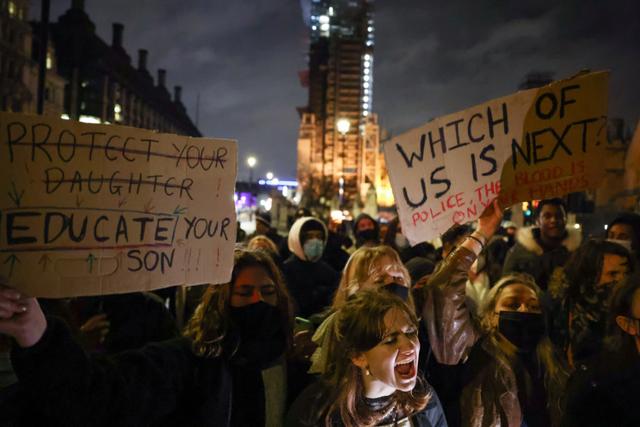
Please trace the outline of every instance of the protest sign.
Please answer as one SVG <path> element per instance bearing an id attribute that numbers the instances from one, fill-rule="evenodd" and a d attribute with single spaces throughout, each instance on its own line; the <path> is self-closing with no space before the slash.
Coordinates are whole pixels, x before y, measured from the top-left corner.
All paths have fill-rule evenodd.
<path id="1" fill-rule="evenodd" d="M 0 112 L 0 180 L 4 194 L 0 198 L 0 273 L 10 285 L 30 295 L 44 297 L 62 297 L 117 293 L 155 289 L 168 286 L 226 282 L 230 279 L 236 231 L 235 208 L 233 198 L 237 165 L 237 149 L 234 141 L 180 136 L 121 126 L 87 124 L 46 117 Z"/>
<path id="2" fill-rule="evenodd" d="M 596 187 L 605 172 L 601 164 L 606 147 L 607 92 L 608 72 L 584 73 L 537 89 L 527 90 L 439 118 L 392 139 L 384 148 L 385 159 L 404 234 L 414 244 L 437 237 L 455 223 L 474 221 L 495 198 L 506 208 L 520 201 L 548 198 Z"/>

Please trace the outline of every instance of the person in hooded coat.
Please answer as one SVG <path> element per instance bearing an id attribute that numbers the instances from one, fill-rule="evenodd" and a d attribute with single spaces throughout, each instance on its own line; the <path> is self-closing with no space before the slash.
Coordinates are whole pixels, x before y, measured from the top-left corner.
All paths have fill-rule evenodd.
<path id="1" fill-rule="evenodd" d="M 321 259 L 325 248 L 328 234 L 326 226 L 319 219 L 312 217 L 301 217 L 292 225 L 287 242 L 292 255 L 284 262 L 283 269 L 287 285 L 294 302 L 294 309 L 296 316 L 307 318 L 321 311 L 331 303 L 331 299 L 338 285 L 340 276 L 337 272 Z"/>
<path id="2" fill-rule="evenodd" d="M 380 244 L 380 228 L 378 222 L 372 217 L 366 213 L 362 213 L 354 220 L 354 233 L 356 241 L 356 248 L 359 248 L 363 246 L 376 246 Z"/>
<path id="3" fill-rule="evenodd" d="M 547 199 L 540 201 L 536 210 L 536 227 L 521 227 L 516 234 L 516 243 L 508 253 L 504 263 L 503 274 L 512 273 L 525 273 L 530 275 L 534 278 L 536 283 L 542 290 L 546 290 L 553 271 L 558 267 L 564 266 L 567 262 L 571 253 L 579 247 L 581 242 L 581 231 L 572 227 L 566 227 L 566 210 L 562 199 Z"/>

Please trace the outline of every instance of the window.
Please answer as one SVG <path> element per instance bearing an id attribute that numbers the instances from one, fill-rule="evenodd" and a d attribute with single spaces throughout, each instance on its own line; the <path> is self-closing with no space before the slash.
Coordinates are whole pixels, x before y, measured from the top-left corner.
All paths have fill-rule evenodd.
<path id="1" fill-rule="evenodd" d="M 46 68 L 47 70 L 51 70 L 53 67 L 53 60 L 52 56 L 50 52 L 47 52 L 46 61 Z"/>

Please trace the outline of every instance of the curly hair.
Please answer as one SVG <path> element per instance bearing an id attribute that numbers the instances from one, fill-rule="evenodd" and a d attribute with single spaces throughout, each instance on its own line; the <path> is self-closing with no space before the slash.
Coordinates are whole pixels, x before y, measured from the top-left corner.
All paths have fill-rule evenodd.
<path id="1" fill-rule="evenodd" d="M 280 314 L 280 320 L 287 337 L 287 348 L 291 348 L 293 324 L 293 312 L 290 298 L 280 271 L 268 254 L 261 251 L 253 251 L 237 249 L 234 253 L 234 265 L 230 282 L 225 284 L 217 285 L 210 285 L 205 292 L 200 303 L 185 328 L 183 335 L 191 339 L 193 352 L 200 357 L 217 357 L 228 351 L 233 353 L 236 348 L 230 348 L 229 333 L 232 328 L 231 320 L 229 315 L 231 290 L 240 272 L 248 267 L 259 267 L 265 270 L 275 284 L 277 299 L 277 304 Z"/>

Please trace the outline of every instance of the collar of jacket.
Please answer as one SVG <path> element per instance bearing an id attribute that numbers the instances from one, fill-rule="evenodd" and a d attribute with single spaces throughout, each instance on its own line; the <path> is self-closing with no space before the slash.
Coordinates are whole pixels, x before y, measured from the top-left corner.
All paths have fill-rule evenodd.
<path id="1" fill-rule="evenodd" d="M 534 230 L 538 230 L 538 227 L 523 227 L 518 230 L 516 236 L 516 241 L 529 251 L 534 253 L 537 255 L 543 255 L 544 250 L 535 237 Z M 580 246 L 582 239 L 581 230 L 570 227 L 566 227 L 566 231 L 567 233 L 565 238 L 562 242 L 562 244 L 569 252 L 573 252 Z"/>

